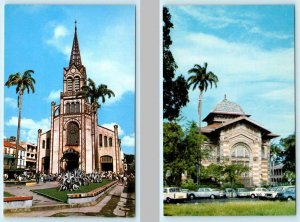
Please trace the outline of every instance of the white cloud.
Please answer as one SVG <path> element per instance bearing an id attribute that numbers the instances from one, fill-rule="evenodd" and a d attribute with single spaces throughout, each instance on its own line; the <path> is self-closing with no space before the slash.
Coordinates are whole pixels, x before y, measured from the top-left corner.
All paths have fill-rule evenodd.
<path id="1" fill-rule="evenodd" d="M 129 135 L 127 135 L 122 138 L 121 141 L 121 146 L 134 147 L 135 145 L 135 135 L 133 134 Z"/>
<path id="2" fill-rule="evenodd" d="M 38 129 L 42 129 L 43 133 L 44 132 L 50 129 L 50 119 L 48 118 L 46 118 L 36 121 L 32 119 L 24 118 L 22 118 L 21 121 L 21 140 L 25 140 L 29 142 L 35 143 L 37 142 L 37 138 L 38 132 L 37 134 Z M 17 127 L 18 123 L 18 119 L 16 116 L 12 116 L 5 124 L 7 126 L 12 126 Z"/>
<path id="3" fill-rule="evenodd" d="M 67 46 L 66 37 L 70 35 L 70 33 L 66 27 L 60 24 L 56 24 L 54 27 L 52 34 L 52 35 L 46 42 L 47 44 L 52 46 L 62 53 L 67 56 L 69 56 L 71 51 L 72 43 L 68 44 Z"/>
<path id="4" fill-rule="evenodd" d="M 285 40 L 294 37 L 291 35 L 286 35 L 285 33 L 281 33 L 274 31 L 274 32 L 263 30 L 258 26 L 261 15 L 254 12 L 245 11 L 237 10 L 231 7 L 232 11 L 221 6 L 216 7 L 206 6 L 197 7 L 193 6 L 181 6 L 177 8 L 186 15 L 194 19 L 204 27 L 208 27 L 214 29 L 223 29 L 229 26 L 234 26 L 238 29 L 242 29 L 250 34 L 256 34 L 262 37 L 272 39 Z M 176 20 L 181 19 L 176 17 Z M 176 16 L 176 11 L 175 9 L 175 14 L 175 18 Z"/>
<path id="5" fill-rule="evenodd" d="M 264 98 L 271 100 L 280 101 L 284 101 L 289 102 L 293 104 L 294 102 L 294 88 L 292 87 L 287 87 L 289 88 L 277 89 L 273 89 L 261 95 Z"/>
<path id="6" fill-rule="evenodd" d="M 6 102 L 4 103 L 13 108 L 17 108 L 17 100 L 13 98 L 7 97 L 5 97 L 4 101 Z"/>
<path id="7" fill-rule="evenodd" d="M 283 34 L 282 34 L 274 32 L 263 31 L 258 27 L 253 27 L 249 29 L 249 32 L 259 34 L 265 37 L 270 38 L 284 40 L 288 39 L 293 37 L 294 36 Z"/>
<path id="8" fill-rule="evenodd" d="M 58 90 L 52 90 L 49 94 L 47 98 L 47 100 L 51 101 L 55 101 L 60 98 L 61 89 L 60 91 L 60 89 Z"/>
<path id="9" fill-rule="evenodd" d="M 236 17 L 228 15 L 230 14 L 225 14 L 223 9 L 217 8 L 219 9 L 214 8 L 212 11 L 210 7 L 199 7 L 195 8 L 194 6 L 183 6 L 179 7 L 183 12 L 192 17 L 199 22 L 208 26 L 212 28 L 218 29 L 227 27 L 227 26 L 235 24 L 240 24 L 249 23 L 245 20 L 239 19 Z"/>
<path id="10" fill-rule="evenodd" d="M 114 130 L 114 125 L 118 125 L 118 132 L 119 136 L 120 136 L 124 135 L 124 131 L 122 130 L 121 126 L 116 123 L 113 122 L 111 123 L 102 124 L 100 125 L 111 130 Z"/>
<path id="11" fill-rule="evenodd" d="M 56 39 L 63 37 L 64 37 L 66 36 L 68 31 L 67 30 L 64 26 L 60 25 L 59 25 L 57 26 L 56 26 L 54 30 L 54 34 L 53 38 Z"/>

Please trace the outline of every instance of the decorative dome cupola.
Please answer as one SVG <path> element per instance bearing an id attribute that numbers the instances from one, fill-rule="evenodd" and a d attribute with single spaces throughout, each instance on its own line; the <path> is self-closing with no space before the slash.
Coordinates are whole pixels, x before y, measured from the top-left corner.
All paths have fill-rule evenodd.
<path id="1" fill-rule="evenodd" d="M 225 122 L 231 119 L 238 118 L 236 117 L 244 116 L 249 117 L 250 115 L 245 114 L 245 113 L 241 107 L 241 106 L 236 103 L 232 102 L 227 99 L 226 95 L 225 93 L 224 99 L 219 103 L 216 106 L 213 110 L 213 111 L 208 114 L 203 120 L 209 124 L 211 124 L 214 122 Z"/>

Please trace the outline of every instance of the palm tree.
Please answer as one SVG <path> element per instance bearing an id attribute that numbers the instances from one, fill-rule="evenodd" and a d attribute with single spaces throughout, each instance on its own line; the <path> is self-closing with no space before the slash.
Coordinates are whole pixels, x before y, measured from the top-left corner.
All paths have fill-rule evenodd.
<path id="1" fill-rule="evenodd" d="M 108 89 L 107 85 L 102 84 L 98 86 L 96 86 L 95 82 L 91 79 L 89 77 L 88 81 L 88 85 L 86 85 L 81 88 L 83 90 L 76 95 L 81 95 L 86 98 L 89 98 L 92 105 L 96 106 L 96 110 L 93 110 L 96 112 L 98 108 L 102 107 L 101 106 L 98 101 L 101 97 L 102 103 L 105 103 L 105 97 L 112 98 L 110 97 L 115 96 L 114 92 L 112 90 Z"/>
<path id="2" fill-rule="evenodd" d="M 188 85 L 189 89 L 192 85 L 194 91 L 197 87 L 200 91 L 198 105 L 199 123 L 198 123 L 201 130 L 201 114 L 202 104 L 203 94 L 207 89 L 209 85 L 212 87 L 214 83 L 215 87 L 217 87 L 218 78 L 214 73 L 210 72 L 207 73 L 207 63 L 205 63 L 203 68 L 199 64 L 195 64 L 193 68 L 188 71 L 189 75 L 190 74 L 194 73 L 195 75 L 189 77 L 187 81 L 188 81 Z"/>
<path id="3" fill-rule="evenodd" d="M 207 73 L 207 63 L 204 63 L 204 67 L 199 66 L 201 65 L 195 64 L 193 68 L 188 71 L 189 74 L 196 74 L 191 76 L 187 79 L 189 89 L 192 85 L 192 89 L 195 90 L 197 87 L 200 91 L 198 103 L 199 127 L 199 131 L 201 134 L 201 115 L 202 105 L 203 93 L 207 90 L 208 86 L 213 86 L 214 84 L 216 88 L 217 86 L 218 78 L 214 73 L 210 72 Z M 199 184 L 199 180 L 198 176 L 200 172 L 199 161 L 199 155 L 196 156 L 198 157 L 197 164 L 197 184 Z M 201 143 L 199 149 L 201 150 Z"/>
<path id="4" fill-rule="evenodd" d="M 27 88 L 28 95 L 30 93 L 30 89 L 34 94 L 35 90 L 34 88 L 35 80 L 31 75 L 35 72 L 32 70 L 28 70 L 21 74 L 19 73 L 11 74 L 5 84 L 8 88 L 11 86 L 16 86 L 16 92 L 18 95 L 18 110 L 19 108 L 18 117 L 18 126 L 17 130 L 16 149 L 16 160 L 15 164 L 17 169 L 18 161 L 18 152 L 20 136 L 21 119 L 22 105 L 22 98 L 24 94 L 24 92 Z"/>
<path id="5" fill-rule="evenodd" d="M 88 78 L 88 85 L 86 85 L 82 87 L 82 91 L 77 93 L 77 96 L 80 95 L 87 99 L 90 99 L 90 103 L 92 104 L 93 118 L 93 122 L 94 122 L 98 123 L 97 116 L 97 109 L 101 107 L 100 103 L 98 101 L 101 97 L 101 102 L 105 104 L 106 95 L 109 99 L 110 98 L 115 95 L 113 91 L 109 89 L 108 89 L 107 85 L 102 84 L 98 86 L 97 87 L 95 83 L 92 79 Z M 95 123 L 93 130 L 95 135 L 96 129 L 96 125 Z M 95 160 L 95 165 L 97 169 L 99 168 L 97 164 L 99 163 Z M 95 147 L 95 152 L 96 156 L 99 154 L 97 154 L 97 150 Z M 95 138 L 94 145 L 95 146 L 96 142 L 96 136 L 93 138 Z"/>

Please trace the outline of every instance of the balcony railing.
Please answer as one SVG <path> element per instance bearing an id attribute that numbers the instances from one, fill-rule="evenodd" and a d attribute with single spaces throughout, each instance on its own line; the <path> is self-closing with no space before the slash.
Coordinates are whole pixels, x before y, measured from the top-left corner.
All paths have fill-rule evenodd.
<path id="1" fill-rule="evenodd" d="M 83 91 L 69 91 L 67 92 L 61 92 L 61 97 L 65 97 L 76 96 L 77 94 L 78 93 Z"/>

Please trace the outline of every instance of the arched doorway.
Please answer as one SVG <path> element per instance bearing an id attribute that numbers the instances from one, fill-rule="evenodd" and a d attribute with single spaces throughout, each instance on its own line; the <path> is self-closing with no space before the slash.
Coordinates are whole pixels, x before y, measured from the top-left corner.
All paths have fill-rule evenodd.
<path id="1" fill-rule="evenodd" d="M 66 151 L 63 154 L 64 170 L 65 171 L 72 171 L 79 168 L 79 153 L 71 149 Z"/>
<path id="2" fill-rule="evenodd" d="M 101 170 L 104 171 L 113 171 L 113 158 L 110 156 L 102 156 L 100 159 L 101 166 Z"/>

